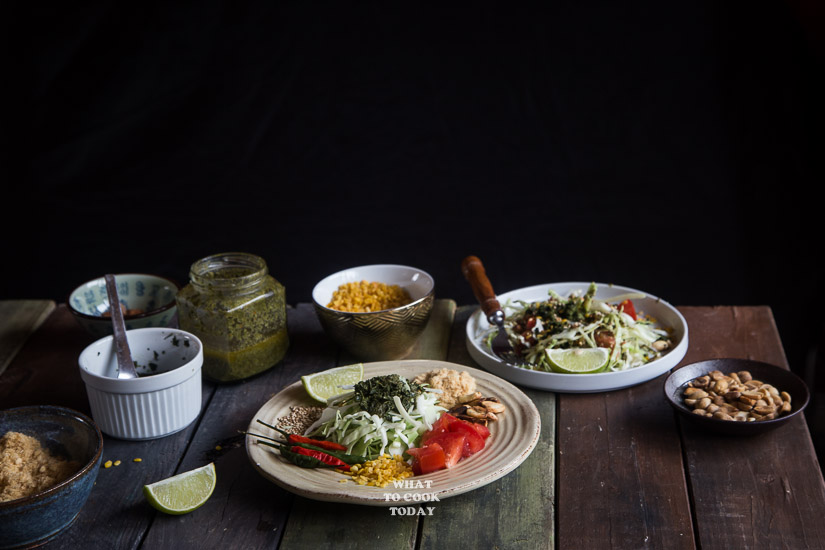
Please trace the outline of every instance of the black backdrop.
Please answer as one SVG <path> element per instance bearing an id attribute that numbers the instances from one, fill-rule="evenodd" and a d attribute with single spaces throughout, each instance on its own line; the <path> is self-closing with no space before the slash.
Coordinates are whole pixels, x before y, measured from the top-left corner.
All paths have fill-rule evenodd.
<path id="1" fill-rule="evenodd" d="M 331 271 L 368 263 L 403 263 L 434 274 L 438 296 L 474 303 L 458 265 L 468 253 L 481 256 L 497 291 L 564 280 L 612 282 L 645 290 L 678 305 L 766 304 L 772 307 L 793 368 L 801 372 L 821 333 L 821 206 L 815 190 L 822 180 L 823 66 L 815 3 L 793 2 L 548 2 L 529 8 L 494 3 L 428 4 L 277 2 L 84 3 L 13 3 L 4 10 L 10 45 L 6 109 L 3 298 L 63 298 L 76 284 L 107 272 L 151 271 L 186 282 L 190 262 L 211 253 L 239 250 L 260 254 L 287 289 L 288 302 L 310 301 L 313 284 Z"/>

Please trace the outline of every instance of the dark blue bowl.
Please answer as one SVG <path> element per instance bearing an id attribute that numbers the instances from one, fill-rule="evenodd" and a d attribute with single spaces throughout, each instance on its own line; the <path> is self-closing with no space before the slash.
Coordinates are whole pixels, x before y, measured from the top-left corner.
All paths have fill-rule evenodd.
<path id="1" fill-rule="evenodd" d="M 74 521 L 87 499 L 98 475 L 103 454 L 103 437 L 95 423 L 83 414 L 67 408 L 52 406 L 29 406 L 0 411 L 0 436 L 9 431 L 15 431 L 34 437 L 51 453 L 83 464 L 82 468 L 67 479 L 44 491 L 30 496 L 0 503 L 0 549 L 30 547 L 45 543 L 65 529 Z"/>

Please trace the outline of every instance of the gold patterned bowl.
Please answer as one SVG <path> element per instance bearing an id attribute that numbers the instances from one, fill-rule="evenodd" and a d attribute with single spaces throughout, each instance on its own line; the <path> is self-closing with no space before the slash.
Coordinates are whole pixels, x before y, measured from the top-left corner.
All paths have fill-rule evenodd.
<path id="1" fill-rule="evenodd" d="M 434 300 L 434 280 L 429 274 L 417 268 L 400 265 L 380 264 L 349 268 L 326 277 L 315 286 L 312 293 L 315 309 L 323 328 L 334 341 L 361 361 L 373 361 L 399 359 L 408 355 L 428 323 Z M 345 312 L 328 307 L 336 290 L 342 285 L 348 283 L 357 283 L 361 281 L 383 283 L 389 285 L 397 285 L 409 293 L 413 301 L 403 306 L 371 312 Z"/>

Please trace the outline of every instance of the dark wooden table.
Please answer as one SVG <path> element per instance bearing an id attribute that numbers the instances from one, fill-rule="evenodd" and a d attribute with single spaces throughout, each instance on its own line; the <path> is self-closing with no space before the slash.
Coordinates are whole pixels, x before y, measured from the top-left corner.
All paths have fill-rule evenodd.
<path id="1" fill-rule="evenodd" d="M 305 374 L 356 361 L 328 341 L 310 304 L 299 304 L 289 310 L 290 351 L 282 364 L 268 372 L 238 384 L 203 384 L 203 413 L 188 429 L 173 435 L 144 443 L 105 438 L 104 459 L 121 460 L 121 466 L 102 469 L 88 501 L 75 523 L 45 548 L 437 548 L 569 548 L 574 549 L 637 548 L 787 548 L 825 548 L 825 485 L 807 426 L 801 416 L 782 429 L 755 437 L 733 438 L 706 434 L 676 418 L 662 395 L 664 376 L 633 388 L 598 394 L 561 394 L 525 389 L 542 414 L 542 438 L 533 453 L 516 471 L 480 489 L 438 502 L 432 517 L 393 516 L 387 508 L 320 503 L 292 495 L 261 477 L 250 464 L 238 433 L 270 397 Z M 91 340 L 64 307 L 47 302 L 0 302 L 0 409 L 33 404 L 57 404 L 90 413 L 75 359 Z M 690 349 L 682 364 L 714 357 L 748 357 L 788 367 L 771 312 L 767 307 L 680 307 L 690 326 Z M 216 492 L 202 508 L 186 516 L 167 516 L 156 512 L 143 500 L 142 485 L 203 465 L 214 460 L 218 477 Z M 451 300 L 439 300 L 425 335 L 411 357 L 438 359 L 476 367 L 465 349 L 464 326 L 474 306 L 457 307 Z"/>

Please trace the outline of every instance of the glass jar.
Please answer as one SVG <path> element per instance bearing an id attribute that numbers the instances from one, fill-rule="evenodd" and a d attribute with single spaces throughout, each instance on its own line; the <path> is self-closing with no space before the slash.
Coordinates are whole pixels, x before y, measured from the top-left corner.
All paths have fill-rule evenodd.
<path id="1" fill-rule="evenodd" d="M 245 253 L 224 253 L 206 257 L 192 264 L 190 271 L 190 281 L 176 296 L 180 328 L 194 334 L 201 339 L 204 349 L 204 362 L 202 370 L 204 377 L 217 382 L 229 382 L 244 379 L 271 368 L 283 358 L 289 345 L 287 331 L 285 295 L 285 288 L 270 275 L 265 261 L 257 256 Z"/>

